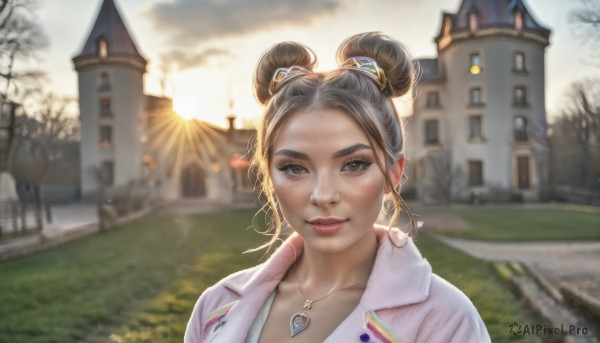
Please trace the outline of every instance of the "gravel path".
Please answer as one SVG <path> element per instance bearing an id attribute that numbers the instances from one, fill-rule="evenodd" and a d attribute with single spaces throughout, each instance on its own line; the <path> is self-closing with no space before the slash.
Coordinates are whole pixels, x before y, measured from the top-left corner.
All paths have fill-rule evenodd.
<path id="1" fill-rule="evenodd" d="M 533 242 L 521 243 L 483 242 L 436 236 L 436 238 L 477 258 L 493 261 L 513 261 L 524 262 L 534 267 L 540 271 L 549 279 L 559 285 L 565 283 L 573 286 L 583 291 L 596 299 L 600 299 L 600 242 Z"/>

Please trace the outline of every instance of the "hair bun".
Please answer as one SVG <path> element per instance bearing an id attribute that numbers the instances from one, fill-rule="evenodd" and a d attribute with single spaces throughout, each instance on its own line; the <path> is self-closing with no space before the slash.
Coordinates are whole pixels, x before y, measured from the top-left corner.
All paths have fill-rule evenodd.
<path id="1" fill-rule="evenodd" d="M 338 65 L 340 65 L 349 58 L 359 56 L 364 56 L 372 58 L 376 61 L 378 66 L 384 71 L 387 80 L 388 86 L 383 92 L 392 97 L 402 96 L 410 90 L 414 82 L 416 76 L 411 54 L 406 46 L 394 39 L 380 32 L 367 32 L 354 35 L 346 39 L 337 50 L 336 57 Z"/>
<path id="2" fill-rule="evenodd" d="M 307 47 L 299 43 L 291 41 L 277 43 L 263 53 L 257 65 L 254 76 L 254 85 L 255 97 L 259 103 L 264 104 L 272 97 L 269 91 L 271 81 L 275 72 L 278 68 L 288 68 L 292 66 L 298 66 L 306 69 L 312 71 L 316 65 L 317 61 L 316 57 L 313 51 Z"/>

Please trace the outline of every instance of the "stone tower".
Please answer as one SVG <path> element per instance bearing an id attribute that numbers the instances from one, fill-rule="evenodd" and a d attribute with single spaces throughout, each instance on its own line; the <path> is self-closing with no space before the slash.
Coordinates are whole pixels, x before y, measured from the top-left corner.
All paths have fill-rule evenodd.
<path id="1" fill-rule="evenodd" d="M 484 198 L 499 201 L 511 199 L 536 200 L 544 193 L 548 172 L 548 154 L 546 143 L 545 78 L 545 50 L 549 43 L 550 31 L 537 22 L 522 0 L 463 0 L 457 13 L 443 13 L 440 32 L 435 39 L 438 54 L 437 58 L 419 60 L 423 70 L 418 90 L 411 127 L 417 168 L 413 172 L 418 195 L 425 198 L 436 192 L 435 180 L 444 182 L 453 199 L 464 200 Z M 454 178 L 450 184 L 444 177 Z"/>
<path id="2" fill-rule="evenodd" d="M 99 188 L 101 179 L 105 187 L 121 186 L 142 179 L 144 171 L 143 160 L 146 135 L 145 98 L 143 91 L 143 79 L 147 62 L 138 50 L 121 17 L 113 0 L 103 0 L 95 23 L 81 51 L 73 60 L 78 76 L 81 134 L 81 190 L 84 198 L 93 195 Z"/>

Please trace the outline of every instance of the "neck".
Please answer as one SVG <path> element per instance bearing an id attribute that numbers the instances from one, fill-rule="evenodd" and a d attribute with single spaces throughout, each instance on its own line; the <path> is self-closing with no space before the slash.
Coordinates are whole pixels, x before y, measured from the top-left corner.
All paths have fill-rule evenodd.
<path id="1" fill-rule="evenodd" d="M 375 231 L 371 231 L 355 244 L 344 251 L 336 253 L 323 253 L 313 249 L 305 244 L 303 255 L 299 259 L 295 273 L 297 273 L 298 282 L 305 296 L 311 298 L 317 298 L 333 290 L 350 287 L 358 287 L 365 288 L 375 260 L 377 248 L 377 239 Z"/>

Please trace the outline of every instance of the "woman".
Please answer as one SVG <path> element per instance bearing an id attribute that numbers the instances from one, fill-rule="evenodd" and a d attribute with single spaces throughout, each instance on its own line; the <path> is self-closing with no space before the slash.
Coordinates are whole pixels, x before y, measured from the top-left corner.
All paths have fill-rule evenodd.
<path id="1" fill-rule="evenodd" d="M 308 48 L 293 42 L 276 44 L 261 57 L 255 75 L 256 98 L 266 107 L 259 131 L 254 162 L 261 174 L 262 186 L 274 219 L 274 235 L 264 247 L 269 247 L 278 240 L 284 222 L 295 231 L 264 264 L 231 275 L 205 291 L 197 302 L 186 331 L 185 342 L 486 342 L 490 340 L 481 318 L 468 298 L 456 288 L 432 273 L 430 265 L 423 259 L 409 236 L 398 230 L 376 225 L 376 220 L 382 211 L 384 197 L 390 197 L 394 205 L 391 224 L 397 219 L 401 208 L 405 209 L 415 232 L 414 218 L 399 195 L 399 186 L 404 166 L 402 126 L 391 99 L 409 92 L 416 76 L 410 56 L 400 43 L 380 33 L 370 32 L 349 37 L 337 51 L 338 69 L 324 73 L 311 72 L 317 60 Z"/>

